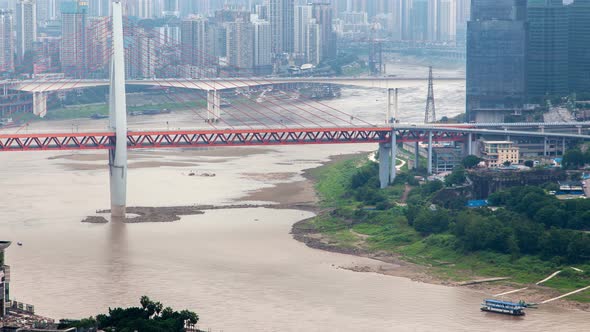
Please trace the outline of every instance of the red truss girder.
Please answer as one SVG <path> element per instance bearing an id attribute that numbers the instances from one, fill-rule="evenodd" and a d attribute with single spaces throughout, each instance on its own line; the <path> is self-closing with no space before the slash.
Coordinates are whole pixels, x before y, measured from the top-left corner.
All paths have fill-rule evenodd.
<path id="1" fill-rule="evenodd" d="M 284 145 L 311 144 L 371 143 L 389 142 L 391 138 L 391 128 L 366 127 L 364 128 L 320 128 L 286 129 L 208 130 L 152 131 L 128 131 L 127 144 L 130 149 L 147 148 L 179 148 L 225 146 Z M 113 149 L 115 140 L 115 134 L 108 132 L 95 132 L 91 133 L 8 134 L 0 134 L 0 151 L 74 150 Z M 428 141 L 428 132 L 416 130 L 397 130 L 397 142 Z M 433 133 L 433 141 L 455 141 L 463 139 L 463 134 L 451 132 L 437 131 Z"/>
<path id="2" fill-rule="evenodd" d="M 114 133 L 96 132 L 94 133 L 91 132 L 87 133 L 52 133 L 14 134 L 0 134 L 0 151 L 28 151 L 51 150 L 75 150 L 98 149 L 108 149 L 114 147 Z"/>

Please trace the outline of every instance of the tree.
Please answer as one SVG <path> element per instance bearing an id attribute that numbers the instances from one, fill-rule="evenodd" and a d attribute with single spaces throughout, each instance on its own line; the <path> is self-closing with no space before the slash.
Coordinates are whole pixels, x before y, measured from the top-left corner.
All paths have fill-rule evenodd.
<path id="1" fill-rule="evenodd" d="M 583 153 L 578 149 L 569 149 L 571 150 L 567 150 L 563 157 L 562 161 L 562 165 L 564 169 L 575 169 L 580 167 L 583 166 L 586 161 L 586 159 Z"/>
<path id="2" fill-rule="evenodd" d="M 507 160 L 505 162 L 504 160 L 503 166 L 508 167 L 511 165 L 511 162 Z"/>
<path id="3" fill-rule="evenodd" d="M 464 184 L 466 180 L 465 169 L 461 166 L 457 166 L 453 171 L 453 172 L 446 177 L 445 178 L 445 183 L 447 186 L 458 185 Z"/>
<path id="4" fill-rule="evenodd" d="M 428 208 L 423 208 L 420 212 L 416 217 L 413 223 L 414 228 L 419 232 L 424 235 L 436 233 L 440 233 L 444 232 L 448 230 L 450 221 L 450 217 L 448 213 L 445 209 L 440 209 L 433 211 Z"/>
<path id="5" fill-rule="evenodd" d="M 481 161 L 482 159 L 474 155 L 467 155 L 462 161 L 462 166 L 463 164 L 464 168 L 469 169 L 473 168 L 478 165 Z"/>
<path id="6" fill-rule="evenodd" d="M 150 304 L 152 302 L 149 297 L 144 295 L 140 299 L 140 304 L 142 305 L 143 309 L 147 309 Z"/>
<path id="7" fill-rule="evenodd" d="M 526 160 L 524 163 L 525 166 L 533 168 L 531 167 L 534 167 L 534 161 L 532 160 Z"/>
<path id="8" fill-rule="evenodd" d="M 119 308 L 109 309 L 109 314 L 105 315 L 101 314 L 96 317 L 96 324 L 98 328 L 107 331 L 114 331 L 129 332 L 133 331 L 160 332 L 183 332 L 186 325 L 193 326 L 198 322 L 199 318 L 196 313 L 188 310 L 176 311 L 169 307 L 162 309 L 163 305 L 159 302 L 155 302 L 151 300 L 146 296 L 142 296 L 140 300 L 141 307 Z M 76 321 L 75 323 L 65 327 L 74 327 L 81 321 Z M 88 320 L 85 324 L 91 324 L 93 320 Z"/>
<path id="9" fill-rule="evenodd" d="M 444 184 L 439 180 L 432 180 L 434 181 L 429 181 L 424 184 L 421 189 L 422 190 L 422 194 L 426 196 L 438 191 L 444 187 Z"/>

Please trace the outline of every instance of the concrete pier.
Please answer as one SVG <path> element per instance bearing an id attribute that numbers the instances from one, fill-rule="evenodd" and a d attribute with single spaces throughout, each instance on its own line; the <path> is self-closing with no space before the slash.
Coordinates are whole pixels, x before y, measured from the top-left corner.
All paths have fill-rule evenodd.
<path id="1" fill-rule="evenodd" d="M 393 184 L 395 180 L 397 172 L 396 166 L 397 146 L 397 141 L 396 134 L 395 130 L 392 129 L 391 136 L 391 140 L 390 169 L 389 184 Z"/>
<path id="2" fill-rule="evenodd" d="M 221 95 L 219 91 L 215 90 L 208 90 L 207 93 L 207 117 L 206 115 L 207 122 L 219 122 L 221 115 Z"/>
<path id="3" fill-rule="evenodd" d="M 419 142 L 415 142 L 414 153 L 414 168 L 415 170 L 419 169 L 419 165 L 420 159 L 419 160 L 420 155 L 419 146 Z"/>
<path id="4" fill-rule="evenodd" d="M 428 157 L 427 164 L 427 171 L 430 176 L 432 173 L 432 138 L 433 136 L 432 131 L 429 131 L 428 134 L 428 152 L 427 159 Z"/>
<path id="5" fill-rule="evenodd" d="M 43 92 L 33 92 L 33 114 L 38 116 L 42 118 L 47 114 L 47 94 Z"/>
<path id="6" fill-rule="evenodd" d="M 115 149 L 109 150 L 110 191 L 111 195 L 111 215 L 113 219 L 125 217 L 126 208 L 127 160 L 127 121 L 125 83 L 125 65 L 123 35 L 122 8 L 121 1 L 113 1 L 112 6 L 113 46 L 113 52 L 111 63 L 109 102 L 109 129 L 115 132 Z"/>
<path id="7" fill-rule="evenodd" d="M 397 147 L 396 143 L 397 139 L 395 134 L 395 130 L 392 129 L 391 137 L 391 141 L 387 143 L 379 143 L 379 174 L 380 188 L 382 189 L 393 183 L 396 177 L 397 170 L 396 167 L 396 163 Z"/>
<path id="8" fill-rule="evenodd" d="M 391 162 L 391 153 L 392 151 L 390 143 L 379 143 L 379 174 L 380 188 L 383 189 L 388 186 L 390 182 Z"/>

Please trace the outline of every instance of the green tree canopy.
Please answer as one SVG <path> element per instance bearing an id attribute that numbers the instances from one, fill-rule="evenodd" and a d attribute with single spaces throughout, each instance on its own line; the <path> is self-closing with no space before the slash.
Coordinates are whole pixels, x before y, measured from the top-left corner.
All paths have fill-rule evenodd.
<path id="1" fill-rule="evenodd" d="M 582 166 L 586 163 L 586 159 L 584 154 L 578 149 L 569 149 L 571 150 L 567 150 L 563 157 L 562 164 L 563 168 L 568 169 L 574 169 L 578 168 Z"/>
<path id="2" fill-rule="evenodd" d="M 478 165 L 481 161 L 482 159 L 474 155 L 467 155 L 462 161 L 462 166 L 463 164 L 464 168 L 469 169 L 473 168 Z"/>

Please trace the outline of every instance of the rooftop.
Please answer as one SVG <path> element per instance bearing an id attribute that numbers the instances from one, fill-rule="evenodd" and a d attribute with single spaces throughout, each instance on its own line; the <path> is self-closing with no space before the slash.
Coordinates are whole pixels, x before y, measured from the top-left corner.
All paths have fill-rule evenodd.
<path id="1" fill-rule="evenodd" d="M 484 144 L 513 144 L 513 142 L 511 141 L 483 141 Z"/>

